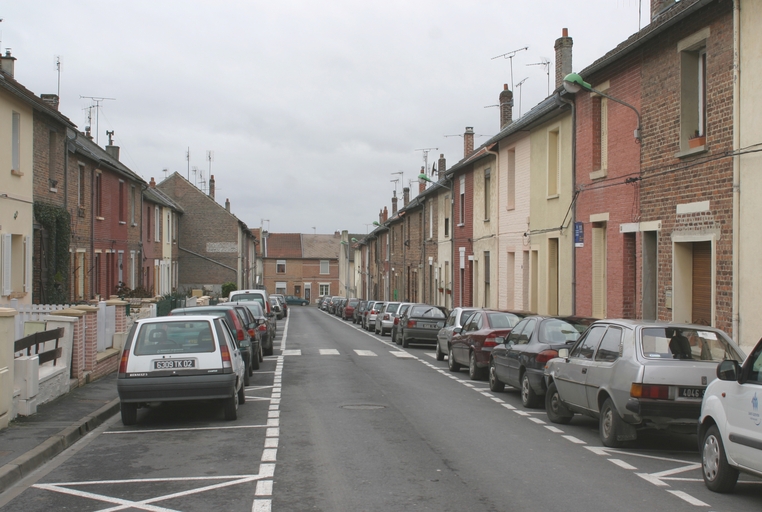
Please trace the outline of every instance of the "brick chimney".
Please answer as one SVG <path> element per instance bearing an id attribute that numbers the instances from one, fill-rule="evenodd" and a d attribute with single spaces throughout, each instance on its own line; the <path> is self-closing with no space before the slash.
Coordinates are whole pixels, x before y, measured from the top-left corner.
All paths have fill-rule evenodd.
<path id="1" fill-rule="evenodd" d="M 675 4 L 675 0 L 651 0 L 651 21 L 654 21 L 656 18 Z"/>
<path id="2" fill-rule="evenodd" d="M 409 202 L 410 196 L 410 191 L 409 187 L 404 187 L 403 190 L 403 208 L 407 206 Z"/>
<path id="3" fill-rule="evenodd" d="M 112 144 L 110 144 L 105 147 L 106 152 L 113 158 L 118 161 L 119 160 L 120 152 L 120 147 Z"/>
<path id="4" fill-rule="evenodd" d="M 156 184 L 154 177 L 151 177 L 149 184 L 150 189 L 151 188 L 155 188 Z"/>
<path id="5" fill-rule="evenodd" d="M 209 181 L 208 185 L 209 187 L 209 194 L 208 194 L 210 198 L 215 199 L 215 182 L 214 175 L 211 175 Z"/>
<path id="6" fill-rule="evenodd" d="M 446 160 L 444 156 L 444 154 L 440 154 L 437 167 L 438 171 L 438 179 L 443 179 L 445 175 L 446 167 Z"/>
<path id="7" fill-rule="evenodd" d="M 388 219 L 388 210 L 386 206 L 385 206 L 383 210 L 383 222 L 386 222 Z"/>
<path id="8" fill-rule="evenodd" d="M 54 110 L 58 111 L 59 107 L 59 96 L 55 94 L 41 94 L 40 97 L 44 102 Z"/>
<path id="9" fill-rule="evenodd" d="M 426 185 L 426 181 L 419 179 L 419 194 L 423 193 L 425 191 Z M 422 165 L 420 174 L 422 174 L 426 175 L 426 170 L 424 166 L 423 167 Z"/>
<path id="10" fill-rule="evenodd" d="M 398 208 L 398 199 L 396 195 L 396 189 L 393 194 L 393 196 L 391 200 L 392 206 L 392 216 L 396 215 Z"/>
<path id="11" fill-rule="evenodd" d="M 230 203 L 229 198 L 226 198 L 225 204 L 225 208 L 227 212 L 230 212 Z"/>
<path id="12" fill-rule="evenodd" d="M 570 73 L 572 73 L 572 53 L 573 39 L 568 36 L 568 28 L 562 28 L 562 37 L 556 40 L 554 48 L 555 48 L 555 89 L 561 86 L 565 77 Z"/>
<path id="13" fill-rule="evenodd" d="M 472 153 L 474 149 L 474 134 L 473 127 L 466 127 L 464 135 L 464 157 L 466 157 Z"/>
<path id="14" fill-rule="evenodd" d="M 500 130 L 512 123 L 512 117 L 513 95 L 512 91 L 509 90 L 507 84 L 504 84 L 504 90 L 499 94 L 500 118 Z"/>
<path id="15" fill-rule="evenodd" d="M 14 77 L 15 64 L 16 58 L 11 56 L 10 49 L 7 49 L 5 55 L 0 57 L 0 71 L 12 77 Z"/>

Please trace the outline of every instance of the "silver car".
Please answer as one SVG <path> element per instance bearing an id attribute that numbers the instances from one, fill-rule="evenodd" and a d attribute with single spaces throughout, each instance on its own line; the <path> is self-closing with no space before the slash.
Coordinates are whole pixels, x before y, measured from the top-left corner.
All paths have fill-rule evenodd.
<path id="1" fill-rule="evenodd" d="M 602 443 L 609 447 L 618 447 L 625 441 L 637 439 L 637 428 L 649 427 L 694 433 L 700 413 L 702 397 L 707 386 L 714 379 L 717 364 L 724 360 L 743 361 L 744 353 L 722 330 L 707 326 L 610 319 L 594 322 L 571 349 L 559 349 L 559 357 L 548 362 L 545 371 L 547 390 L 545 401 L 548 418 L 554 423 L 568 423 L 575 412 L 599 419 L 599 432 Z"/>
<path id="2" fill-rule="evenodd" d="M 449 314 L 444 327 L 437 333 L 436 359 L 443 362 L 445 355 L 449 353 L 450 345 L 453 335 L 454 328 L 462 328 L 469 318 L 478 308 L 462 307 L 456 307 Z"/>
<path id="3" fill-rule="evenodd" d="M 402 302 L 388 302 L 376 317 L 374 332 L 383 336 L 386 332 L 391 333 L 394 323 L 394 319 L 401 303 Z"/>

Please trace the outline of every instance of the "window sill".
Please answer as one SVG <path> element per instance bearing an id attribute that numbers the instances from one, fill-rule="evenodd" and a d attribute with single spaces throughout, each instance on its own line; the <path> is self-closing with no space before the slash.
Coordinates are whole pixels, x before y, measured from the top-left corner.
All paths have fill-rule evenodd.
<path id="1" fill-rule="evenodd" d="M 134 223 L 134 221 L 131 225 L 131 227 L 137 227 L 137 223 Z"/>
<path id="2" fill-rule="evenodd" d="M 464 227 L 465 225 L 464 223 L 460 223 L 455 226 L 457 227 Z"/>
<path id="3" fill-rule="evenodd" d="M 560 197 L 559 194 L 554 194 L 556 195 L 550 195 L 546 197 L 547 200 L 556 199 L 558 199 Z"/>
<path id="4" fill-rule="evenodd" d="M 22 177 L 24 174 L 22 171 L 14 169 L 11 169 L 11 174 L 14 176 Z"/>
<path id="5" fill-rule="evenodd" d="M 54 187 L 49 188 L 49 190 L 51 193 L 57 193 L 58 191 L 58 189 Z"/>
<path id="6" fill-rule="evenodd" d="M 128 224 L 124 221 L 119 221 L 119 224 L 121 225 L 125 225 Z"/>
<path id="7" fill-rule="evenodd" d="M 598 170 L 590 173 L 589 175 L 589 179 L 592 180 L 601 179 L 607 177 L 607 169 L 600 169 Z"/>
<path id="8" fill-rule="evenodd" d="M 105 218 L 100 216 L 96 216 L 96 218 L 95 216 L 96 220 L 101 221 L 105 220 Z"/>
<path id="9" fill-rule="evenodd" d="M 706 145 L 702 145 L 695 148 L 691 148 L 681 151 L 677 152 L 674 156 L 677 158 L 683 158 L 707 152 L 708 150 Z"/>

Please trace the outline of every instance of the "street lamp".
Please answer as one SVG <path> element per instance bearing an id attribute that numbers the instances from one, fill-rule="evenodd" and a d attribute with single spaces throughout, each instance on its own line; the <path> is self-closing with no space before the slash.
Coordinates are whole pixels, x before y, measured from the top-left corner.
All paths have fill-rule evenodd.
<path id="1" fill-rule="evenodd" d="M 563 79 L 563 86 L 566 91 L 571 94 L 575 94 L 583 90 L 595 93 L 610 100 L 620 104 L 629 108 L 637 115 L 637 127 L 634 132 L 634 136 L 639 144 L 641 141 L 641 136 L 640 132 L 641 128 L 641 117 L 639 111 L 633 106 L 623 101 L 613 97 L 593 88 L 592 85 L 584 81 L 580 75 L 576 73 L 570 73 Z"/>

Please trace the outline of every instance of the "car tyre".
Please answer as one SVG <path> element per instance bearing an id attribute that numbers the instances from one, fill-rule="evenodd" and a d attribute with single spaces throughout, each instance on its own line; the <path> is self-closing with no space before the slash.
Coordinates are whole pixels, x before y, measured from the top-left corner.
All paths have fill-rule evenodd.
<path id="1" fill-rule="evenodd" d="M 563 424 L 567 424 L 571 421 L 573 414 L 561 401 L 555 382 L 552 382 L 549 386 L 545 396 L 545 407 L 548 418 L 552 423 Z"/>
<path id="2" fill-rule="evenodd" d="M 599 434 L 601 440 L 605 447 L 616 448 L 620 447 L 624 444 L 618 438 L 618 434 L 621 429 L 621 425 L 623 421 L 616 409 L 611 398 L 607 398 L 604 403 L 601 409 L 599 421 Z"/>
<path id="3" fill-rule="evenodd" d="M 401 342 L 401 346 L 404 348 L 408 348 L 409 346 L 409 342 L 407 338 L 403 335 Z"/>
<path id="4" fill-rule="evenodd" d="M 733 490 L 737 482 L 740 472 L 728 464 L 726 455 L 720 432 L 717 427 L 713 425 L 705 433 L 702 443 L 702 473 L 706 487 L 712 491 L 720 493 L 726 493 Z"/>
<path id="5" fill-rule="evenodd" d="M 226 421 L 232 421 L 237 419 L 237 411 L 239 403 L 238 400 L 238 395 L 237 393 L 232 396 L 228 398 L 224 399 L 224 416 Z"/>
<path id="6" fill-rule="evenodd" d="M 494 361 L 491 358 L 489 368 L 489 386 L 491 391 L 496 392 L 504 392 L 505 384 L 497 378 L 496 373 L 496 366 Z"/>
<path id="7" fill-rule="evenodd" d="M 259 370 L 260 368 L 261 354 L 261 344 L 258 344 L 259 349 L 258 347 L 257 353 L 253 355 L 253 358 L 252 363 L 250 367 L 250 372 L 253 376 L 253 371 L 255 370 Z"/>
<path id="8" fill-rule="evenodd" d="M 475 351 L 471 350 L 469 357 L 469 378 L 472 380 L 482 380 L 483 376 L 483 370 L 477 366 L 476 356 L 475 355 Z"/>
<path id="9" fill-rule="evenodd" d="M 527 373 L 526 372 L 522 375 L 521 382 L 521 389 L 520 387 L 522 404 L 527 408 L 533 408 L 538 407 L 539 403 L 539 396 L 537 395 L 532 387 Z"/>
<path id="10" fill-rule="evenodd" d="M 249 386 L 250 384 L 250 374 L 249 369 L 250 369 L 249 365 L 246 365 L 244 373 L 244 386 Z"/>
<path id="11" fill-rule="evenodd" d="M 273 354 L 273 348 L 272 346 L 268 348 L 264 348 L 263 351 L 264 356 L 272 356 Z"/>
<path id="12" fill-rule="evenodd" d="M 456 372 L 460 371 L 461 367 L 461 365 L 455 361 L 453 354 L 453 353 L 451 346 L 448 350 L 448 369 L 452 372 Z"/>
<path id="13" fill-rule="evenodd" d="M 121 417 L 123 425 L 127 426 L 134 425 L 137 421 L 137 414 L 138 404 L 134 403 L 127 403 L 121 402 L 120 407 Z"/>
<path id="14" fill-rule="evenodd" d="M 244 386 L 241 386 L 237 393 L 237 396 L 239 404 L 242 404 L 246 402 L 245 390 Z"/>
<path id="15" fill-rule="evenodd" d="M 443 361 L 445 357 L 445 354 L 441 351 L 438 340 L 437 343 L 435 352 L 437 362 L 438 361 Z"/>

